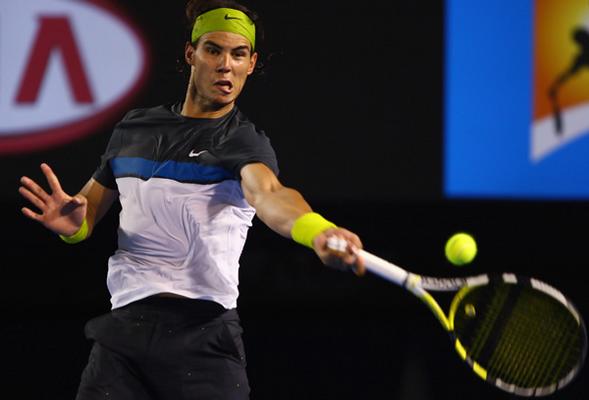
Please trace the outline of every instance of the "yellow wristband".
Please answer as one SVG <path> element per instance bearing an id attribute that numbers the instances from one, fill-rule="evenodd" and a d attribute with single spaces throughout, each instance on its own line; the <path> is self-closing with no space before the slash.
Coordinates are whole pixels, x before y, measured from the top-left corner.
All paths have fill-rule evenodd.
<path id="1" fill-rule="evenodd" d="M 332 222 L 328 221 L 319 214 L 312 212 L 303 215 L 296 219 L 291 230 L 291 235 L 294 241 L 313 249 L 313 239 L 319 234 L 328 229 L 336 227 Z"/>
<path id="2" fill-rule="evenodd" d="M 84 218 L 84 219 L 81 226 L 77 232 L 69 236 L 59 235 L 61 239 L 65 242 L 69 244 L 74 244 L 82 241 L 87 238 L 88 232 L 88 226 L 86 218 Z"/>

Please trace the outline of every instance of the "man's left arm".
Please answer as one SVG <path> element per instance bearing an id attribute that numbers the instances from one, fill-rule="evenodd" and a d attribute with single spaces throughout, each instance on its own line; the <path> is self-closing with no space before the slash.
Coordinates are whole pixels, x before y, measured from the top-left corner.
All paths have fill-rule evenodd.
<path id="1" fill-rule="evenodd" d="M 316 214 L 304 198 L 297 190 L 283 186 L 271 169 L 261 163 L 253 163 L 245 165 L 241 170 L 241 185 L 246 199 L 256 210 L 257 216 L 270 228 L 284 237 L 292 238 L 298 241 L 295 234 L 297 230 L 308 230 L 311 235 L 307 245 L 313 249 L 324 264 L 339 267 L 343 264 L 353 268 L 357 275 L 362 275 L 364 271 L 362 260 L 352 251 L 352 247 L 362 248 L 362 244 L 358 236 L 346 229 L 335 226 Z M 344 239 L 348 242 L 350 250 L 342 253 L 330 251 L 327 247 L 327 238 L 334 236 Z"/>

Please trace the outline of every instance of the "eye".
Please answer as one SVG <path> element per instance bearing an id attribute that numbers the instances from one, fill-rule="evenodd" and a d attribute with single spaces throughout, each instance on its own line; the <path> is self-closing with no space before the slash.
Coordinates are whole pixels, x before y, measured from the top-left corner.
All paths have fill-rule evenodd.
<path id="1" fill-rule="evenodd" d="M 206 53 L 212 54 L 214 55 L 219 54 L 219 49 L 215 48 L 217 47 L 207 46 L 206 51 L 208 52 Z"/>
<path id="2" fill-rule="evenodd" d="M 239 59 L 247 56 L 247 51 L 243 50 L 237 50 L 239 51 L 235 51 L 233 54 L 234 57 Z"/>

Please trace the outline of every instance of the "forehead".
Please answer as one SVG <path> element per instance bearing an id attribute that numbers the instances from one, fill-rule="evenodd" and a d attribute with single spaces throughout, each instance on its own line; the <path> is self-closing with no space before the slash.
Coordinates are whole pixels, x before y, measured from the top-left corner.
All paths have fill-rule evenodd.
<path id="1" fill-rule="evenodd" d="M 203 34 L 199 40 L 199 42 L 203 43 L 207 41 L 211 41 L 218 45 L 222 47 L 231 48 L 235 48 L 243 46 L 251 47 L 251 44 L 248 39 L 241 35 L 236 33 L 230 32 L 218 31 L 214 31 Z"/>

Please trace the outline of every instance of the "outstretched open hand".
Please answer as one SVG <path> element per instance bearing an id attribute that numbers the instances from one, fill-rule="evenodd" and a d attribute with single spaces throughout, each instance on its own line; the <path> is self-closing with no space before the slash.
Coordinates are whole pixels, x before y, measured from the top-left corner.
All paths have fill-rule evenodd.
<path id="1" fill-rule="evenodd" d="M 33 204 L 40 212 L 35 212 L 26 206 L 21 209 L 22 213 L 29 218 L 37 221 L 43 225 L 48 229 L 58 234 L 68 236 L 72 235 L 78 231 L 82 224 L 87 211 L 87 200 L 83 195 L 70 196 L 62 190 L 59 180 L 52 170 L 47 164 L 43 163 L 41 169 L 45 176 L 52 193 L 47 193 L 42 187 L 30 178 L 23 176 L 20 181 L 22 186 L 19 187 L 19 193 Z"/>

